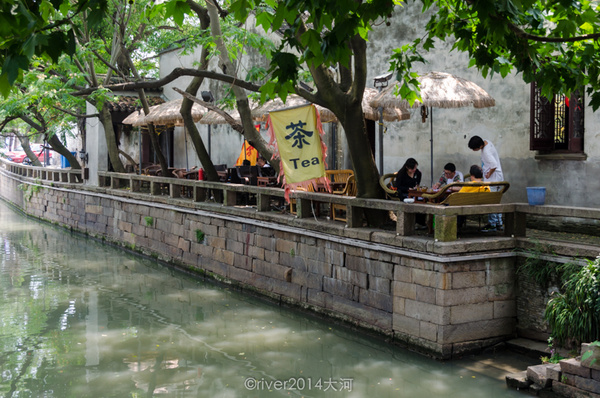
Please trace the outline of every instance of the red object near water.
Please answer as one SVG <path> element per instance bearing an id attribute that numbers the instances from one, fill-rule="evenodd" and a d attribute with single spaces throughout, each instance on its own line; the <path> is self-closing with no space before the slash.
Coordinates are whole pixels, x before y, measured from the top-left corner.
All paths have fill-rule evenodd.
<path id="1" fill-rule="evenodd" d="M 203 168 L 200 168 L 198 172 L 198 180 L 204 180 L 204 172 Z"/>

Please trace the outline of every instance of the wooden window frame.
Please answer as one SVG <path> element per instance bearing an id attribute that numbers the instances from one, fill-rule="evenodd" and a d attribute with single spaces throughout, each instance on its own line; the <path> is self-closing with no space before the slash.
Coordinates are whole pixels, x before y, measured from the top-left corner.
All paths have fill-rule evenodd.
<path id="1" fill-rule="evenodd" d="M 534 81 L 531 85 L 530 118 L 530 150 L 535 150 L 544 153 L 583 153 L 584 135 L 584 90 L 580 89 L 573 92 L 567 101 L 563 95 L 556 95 L 550 100 L 541 94 L 541 88 Z"/>

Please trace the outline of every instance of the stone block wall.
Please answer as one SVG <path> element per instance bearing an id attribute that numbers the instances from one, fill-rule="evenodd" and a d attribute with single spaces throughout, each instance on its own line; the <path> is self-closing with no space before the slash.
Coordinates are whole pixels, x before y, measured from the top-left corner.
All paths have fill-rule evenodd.
<path id="1" fill-rule="evenodd" d="M 191 209 L 168 204 L 110 195 L 110 190 L 43 186 L 24 200 L 24 191 L 17 188 L 20 183 L 0 171 L 1 196 L 31 215 L 123 246 L 171 263 L 188 270 L 206 274 L 245 290 L 250 290 L 284 303 L 296 305 L 377 332 L 399 343 L 440 358 L 448 358 L 494 344 L 515 335 L 516 319 L 514 257 L 451 256 L 439 255 L 357 239 L 345 239 L 332 233 L 317 233 L 300 227 L 298 218 L 288 225 L 256 219 L 256 212 L 250 208 L 245 216 Z M 424 238 L 414 237 L 414 246 L 426 248 L 428 244 Z M 383 232 L 376 232 L 377 240 L 381 242 Z M 356 236 L 371 236 L 366 230 Z M 390 232 L 389 242 L 396 234 Z"/>

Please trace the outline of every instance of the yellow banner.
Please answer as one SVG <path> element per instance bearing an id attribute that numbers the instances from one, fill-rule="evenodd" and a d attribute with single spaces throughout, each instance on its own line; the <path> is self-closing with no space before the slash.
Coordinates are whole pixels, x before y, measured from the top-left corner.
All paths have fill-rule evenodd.
<path id="1" fill-rule="evenodd" d="M 320 135 L 322 129 L 319 125 L 314 104 L 270 113 L 270 119 L 275 136 L 284 173 L 287 184 L 296 184 L 303 181 L 314 180 L 325 176 L 325 168 L 323 156 L 323 150 Z"/>
<path id="2" fill-rule="evenodd" d="M 245 160 L 249 161 L 252 166 L 256 165 L 256 161 L 258 156 L 258 151 L 245 140 L 243 145 L 239 156 L 236 162 L 236 166 L 241 166 Z"/>

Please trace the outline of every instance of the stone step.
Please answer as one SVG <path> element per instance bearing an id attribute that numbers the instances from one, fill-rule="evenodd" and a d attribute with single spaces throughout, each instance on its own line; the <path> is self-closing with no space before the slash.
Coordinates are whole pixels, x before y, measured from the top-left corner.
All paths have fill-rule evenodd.
<path id="1" fill-rule="evenodd" d="M 508 348 L 512 350 L 534 358 L 539 358 L 543 356 L 549 357 L 551 354 L 547 342 L 543 342 L 531 340 L 523 338 L 516 338 L 506 342 Z M 558 353 L 563 357 L 568 358 L 572 356 L 568 350 L 564 349 L 558 349 Z"/>

